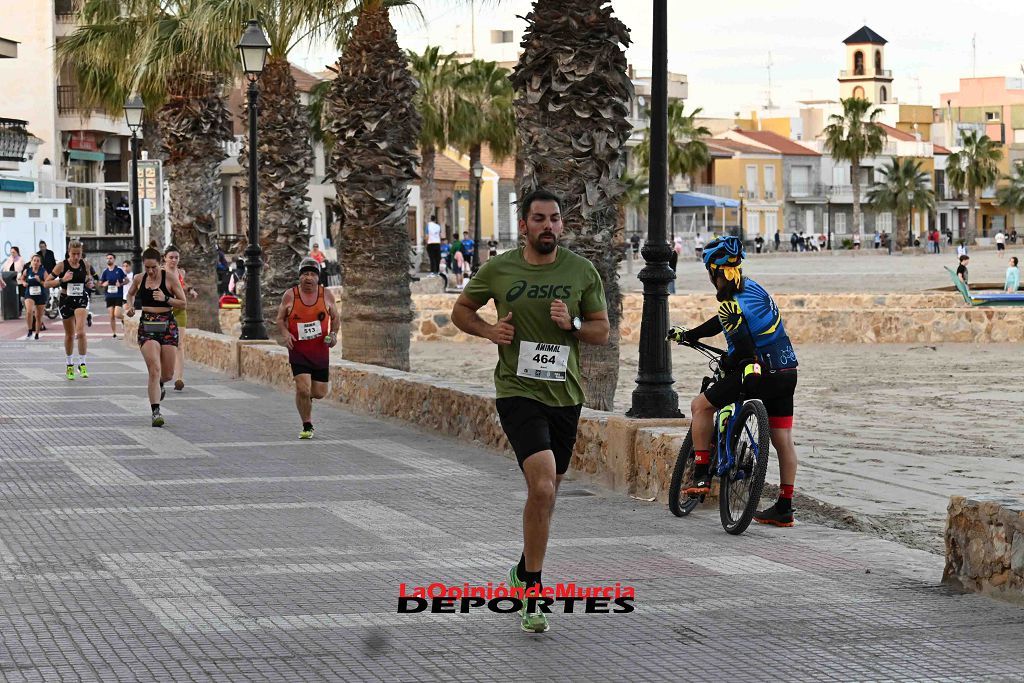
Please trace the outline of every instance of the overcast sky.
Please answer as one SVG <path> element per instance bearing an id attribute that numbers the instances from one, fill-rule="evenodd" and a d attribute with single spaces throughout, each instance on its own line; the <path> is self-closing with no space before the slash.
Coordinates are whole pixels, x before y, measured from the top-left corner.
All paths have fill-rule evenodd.
<path id="1" fill-rule="evenodd" d="M 702 106 L 708 115 L 730 115 L 767 104 L 769 51 L 772 63 L 772 99 L 776 106 L 793 109 L 799 100 L 838 97 L 837 71 L 843 67 L 844 39 L 865 23 L 887 40 L 885 66 L 894 72 L 893 94 L 904 103 L 940 104 L 939 93 L 957 89 L 959 78 L 973 75 L 972 37 L 976 37 L 976 75 L 1024 78 L 1024 39 L 1024 1 L 1001 0 L 982 6 L 944 0 L 924 4 L 887 0 L 860 1 L 858 10 L 837 11 L 835 4 L 816 0 L 785 0 L 774 4 L 751 0 L 723 0 L 719 2 L 669 1 L 669 70 L 688 75 L 690 106 Z M 420 0 L 424 18 L 410 12 L 392 17 L 402 46 L 417 50 L 434 43 L 455 51 L 469 40 L 470 0 Z M 627 52 L 630 62 L 641 72 L 651 68 L 651 0 L 612 0 L 616 15 L 630 28 L 633 41 Z M 507 0 L 481 8 L 477 0 L 477 35 L 492 29 L 523 29 L 531 0 Z M 297 50 L 296 61 L 317 72 L 332 59 L 331 51 L 314 45 L 306 56 Z"/>

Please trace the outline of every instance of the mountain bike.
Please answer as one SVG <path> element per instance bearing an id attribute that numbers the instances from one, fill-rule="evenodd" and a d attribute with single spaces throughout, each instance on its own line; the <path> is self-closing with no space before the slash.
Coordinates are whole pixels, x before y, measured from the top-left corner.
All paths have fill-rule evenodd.
<path id="1" fill-rule="evenodd" d="M 762 402 L 757 399 L 745 400 L 742 391 L 736 402 L 716 411 L 710 455 L 711 475 L 719 479 L 719 503 L 721 523 L 728 534 L 741 535 L 748 527 L 759 503 L 764 483 L 768 463 L 770 430 L 767 412 Z M 675 464 L 669 491 L 669 506 L 672 513 L 678 517 L 686 516 L 705 500 L 705 494 L 685 494 L 681 491 L 690 483 L 695 461 L 691 429 L 686 435 Z M 678 344 L 694 349 L 708 358 L 711 375 L 702 379 L 701 394 L 726 376 L 720 365 L 720 358 L 727 352 L 701 343 L 675 340 Z"/>

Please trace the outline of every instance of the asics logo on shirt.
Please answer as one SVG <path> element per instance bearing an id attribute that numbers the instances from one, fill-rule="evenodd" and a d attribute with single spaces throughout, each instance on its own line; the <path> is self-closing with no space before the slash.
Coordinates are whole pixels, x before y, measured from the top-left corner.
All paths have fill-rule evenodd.
<path id="1" fill-rule="evenodd" d="M 531 285 L 524 280 L 519 280 L 514 283 L 510 289 L 506 292 L 505 299 L 508 302 L 515 301 L 525 293 L 527 298 L 532 299 L 565 299 L 571 297 L 572 287 L 569 285 L 554 285 L 550 284 L 540 285 Z"/>

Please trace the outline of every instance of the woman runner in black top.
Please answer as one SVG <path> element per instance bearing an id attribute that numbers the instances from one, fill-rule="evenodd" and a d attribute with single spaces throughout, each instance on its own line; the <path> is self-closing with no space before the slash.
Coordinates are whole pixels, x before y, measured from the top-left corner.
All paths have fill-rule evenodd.
<path id="1" fill-rule="evenodd" d="M 161 255 L 158 250 L 150 248 L 143 252 L 144 274 L 134 277 L 126 298 L 125 314 L 130 318 L 135 314 L 136 293 L 140 293 L 139 300 L 142 312 L 138 333 L 138 343 L 148 369 L 148 392 L 152 413 L 152 427 L 163 427 L 164 419 L 160 413 L 160 403 L 165 396 L 164 383 L 172 378 L 175 366 L 178 337 L 178 327 L 172 313 L 174 308 L 182 308 L 186 305 L 185 296 L 178 278 L 168 278 L 166 272 L 160 268 Z"/>
<path id="2" fill-rule="evenodd" d="M 88 378 L 86 363 L 87 343 L 85 331 L 87 315 L 88 298 L 85 291 L 92 286 L 89 266 L 83 258 L 83 245 L 76 240 L 69 243 L 66 259 L 56 265 L 45 281 L 45 286 L 51 288 L 60 288 L 59 308 L 64 328 L 64 345 L 66 356 L 66 379 L 75 380 L 74 366 L 77 365 L 79 377 Z M 74 341 L 77 337 L 78 343 L 78 356 L 73 356 Z"/>

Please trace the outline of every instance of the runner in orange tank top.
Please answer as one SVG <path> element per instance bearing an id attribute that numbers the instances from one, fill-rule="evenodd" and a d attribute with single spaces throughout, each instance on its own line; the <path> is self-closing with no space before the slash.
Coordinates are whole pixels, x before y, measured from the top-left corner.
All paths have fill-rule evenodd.
<path id="1" fill-rule="evenodd" d="M 333 293 L 319 285 L 320 266 L 314 259 L 306 257 L 300 264 L 299 285 L 285 292 L 276 319 L 279 330 L 289 351 L 289 361 L 291 365 L 296 388 L 296 406 L 303 424 L 299 439 L 312 439 L 314 430 L 311 420 L 312 400 L 324 398 L 328 391 L 330 349 L 336 345 L 340 319 Z"/>

